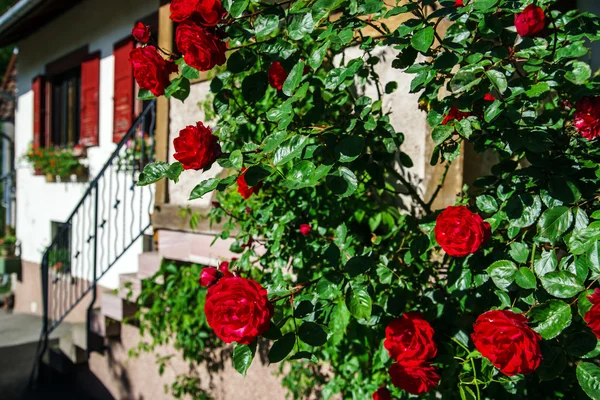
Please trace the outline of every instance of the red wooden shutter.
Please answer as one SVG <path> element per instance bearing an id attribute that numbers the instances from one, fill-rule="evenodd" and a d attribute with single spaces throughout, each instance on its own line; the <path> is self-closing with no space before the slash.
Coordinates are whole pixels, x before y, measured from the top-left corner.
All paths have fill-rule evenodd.
<path id="1" fill-rule="evenodd" d="M 81 64 L 81 107 L 80 130 L 80 135 L 79 144 L 87 147 L 92 146 L 97 146 L 99 143 L 99 85 L 100 63 L 100 54 L 96 53 Z"/>
<path id="2" fill-rule="evenodd" d="M 45 92 L 44 94 L 45 84 L 43 76 L 37 76 L 32 83 L 33 98 L 34 103 L 33 110 L 34 117 L 33 130 L 33 144 L 34 148 L 38 148 L 42 145 L 43 141 L 45 122 L 44 114 L 45 108 Z"/>
<path id="3" fill-rule="evenodd" d="M 114 95 L 114 121 L 113 142 L 118 143 L 128 131 L 131 127 L 133 122 L 134 87 L 133 70 L 129 61 L 129 53 L 134 47 L 134 41 L 130 39 L 115 47 L 114 52 L 114 57 L 115 69 L 114 74 L 115 78 Z"/>

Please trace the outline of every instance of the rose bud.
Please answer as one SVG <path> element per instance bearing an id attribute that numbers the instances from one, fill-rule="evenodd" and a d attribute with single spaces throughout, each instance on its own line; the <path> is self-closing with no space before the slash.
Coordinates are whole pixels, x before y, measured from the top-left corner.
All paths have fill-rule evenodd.
<path id="1" fill-rule="evenodd" d="M 283 84 L 287 78 L 288 74 L 279 61 L 273 63 L 270 67 L 268 71 L 268 79 L 270 86 L 280 91 L 282 90 Z"/>
<path id="2" fill-rule="evenodd" d="M 139 42 L 143 43 L 147 43 L 149 40 L 151 35 L 150 28 L 150 27 L 146 25 L 141 22 L 137 22 L 135 26 L 132 30 L 132 36 Z"/>
<path id="3" fill-rule="evenodd" d="M 311 226 L 308 224 L 301 224 L 299 228 L 300 233 L 304 236 L 306 236 L 310 235 L 311 231 Z"/>
<path id="4" fill-rule="evenodd" d="M 232 277 L 235 275 L 229 271 L 229 263 L 228 261 L 224 261 L 222 262 L 221 262 L 218 268 L 218 270 L 222 273 L 224 277 Z"/>
<path id="5" fill-rule="evenodd" d="M 200 285 L 204 287 L 209 287 L 213 285 L 217 282 L 219 278 L 217 269 L 213 267 L 206 267 L 202 269 L 201 274 L 199 281 Z"/>
<path id="6" fill-rule="evenodd" d="M 389 390 L 386 387 L 382 386 L 383 387 L 379 387 L 377 391 L 372 394 L 372 396 L 373 400 L 392 400 L 391 394 Z"/>

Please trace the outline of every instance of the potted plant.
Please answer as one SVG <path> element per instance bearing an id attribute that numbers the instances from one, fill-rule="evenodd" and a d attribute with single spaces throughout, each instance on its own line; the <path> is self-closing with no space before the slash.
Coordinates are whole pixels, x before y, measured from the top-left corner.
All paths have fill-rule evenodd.
<path id="1" fill-rule="evenodd" d="M 5 257 L 14 257 L 16 253 L 17 238 L 13 235 L 6 235 L 4 238 L 0 239 L 0 254 Z"/>

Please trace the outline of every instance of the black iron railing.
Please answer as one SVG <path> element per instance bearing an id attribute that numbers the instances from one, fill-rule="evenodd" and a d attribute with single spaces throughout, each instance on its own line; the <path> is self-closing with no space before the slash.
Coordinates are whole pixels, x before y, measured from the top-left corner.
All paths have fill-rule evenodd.
<path id="1" fill-rule="evenodd" d="M 91 315 L 95 301 L 98 281 L 143 235 L 151 225 L 150 216 L 153 207 L 154 195 L 152 186 L 136 186 L 140 172 L 146 164 L 153 161 L 154 147 L 154 131 L 156 119 L 156 102 L 151 100 L 123 138 L 96 177 L 90 182 L 89 186 L 67 221 L 58 225 L 52 241 L 43 256 L 41 266 L 43 306 L 43 328 L 39 356 L 43 356 L 47 348 L 49 335 L 86 296 L 91 293 L 87 317 L 88 349 L 89 349 Z"/>

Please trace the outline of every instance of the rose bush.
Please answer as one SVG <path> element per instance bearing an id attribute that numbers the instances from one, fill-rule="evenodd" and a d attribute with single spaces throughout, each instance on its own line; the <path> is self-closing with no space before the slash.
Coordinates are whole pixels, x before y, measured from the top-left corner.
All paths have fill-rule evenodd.
<path id="1" fill-rule="evenodd" d="M 386 398 L 386 389 L 392 398 L 499 399 L 599 398 L 600 376 L 597 285 L 600 278 L 600 162 L 598 99 L 600 80 L 589 64 L 589 44 L 600 39 L 600 20 L 594 15 L 569 8 L 554 0 L 407 0 L 395 5 L 377 0 L 302 0 L 278 3 L 230 0 L 216 20 L 198 15 L 218 4 L 210 1 L 181 1 L 172 6 L 178 52 L 171 55 L 180 70 L 163 93 L 184 101 L 200 72 L 219 66 L 210 85 L 215 116 L 214 131 L 223 152 L 196 165 L 199 155 L 214 154 L 211 140 L 176 141 L 185 156 L 171 166 L 163 161 L 146 166 L 138 184 L 145 185 L 166 178 L 176 182 L 184 169 L 207 168 L 214 161 L 226 170 L 221 176 L 199 181 L 189 200 L 217 196 L 208 218 L 221 229 L 218 239 L 234 239 L 230 250 L 240 255 L 222 272 L 210 276 L 203 316 L 196 308 L 185 317 L 194 321 L 204 318 L 225 343 L 235 342 L 233 364 L 244 374 L 252 361 L 261 335 L 267 344 L 269 362 L 286 364 L 282 381 L 294 397 Z M 393 79 L 413 75 L 408 90 L 418 96 L 413 109 L 428 122 L 433 148 L 429 163 L 438 166 L 440 181 L 427 196 L 411 179 L 412 160 L 403 150 L 404 134 L 414 127 L 393 125 L 397 105 L 388 97 L 402 86 Z M 480 176 L 455 190 L 456 198 L 437 198 L 457 164 Z M 488 164 L 475 167 L 464 162 L 467 152 L 481 154 Z M 175 340 L 184 350 L 195 340 L 186 328 Z M 135 75 L 143 90 L 156 87 L 138 71 Z M 192 379 L 178 394 L 193 393 L 200 384 Z M 381 63 L 398 70 L 397 75 L 381 76 Z M 186 358 L 206 362 L 185 350 Z M 152 315 L 155 326 L 165 321 Z M 166 280 L 175 272 L 162 270 Z"/>

